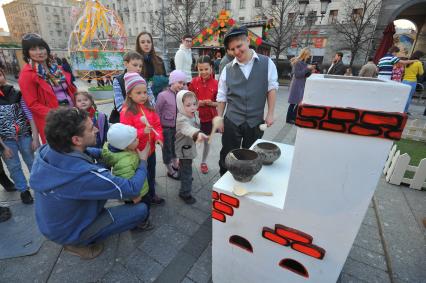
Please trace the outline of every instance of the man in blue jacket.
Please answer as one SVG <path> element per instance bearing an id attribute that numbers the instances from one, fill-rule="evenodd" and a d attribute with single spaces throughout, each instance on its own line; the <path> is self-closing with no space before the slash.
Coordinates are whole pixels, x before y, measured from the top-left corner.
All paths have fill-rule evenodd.
<path id="1" fill-rule="evenodd" d="M 122 205 L 108 208 L 104 207 L 108 199 L 131 199 L 138 196 L 146 177 L 146 161 L 149 150 L 149 146 L 139 153 L 141 162 L 133 178 L 127 179 L 113 176 L 110 171 L 97 164 L 94 158 L 100 158 L 100 149 L 87 148 L 96 144 L 96 130 L 87 112 L 76 109 L 61 108 L 50 112 L 47 117 L 45 131 L 48 144 L 41 147 L 32 167 L 30 178 L 30 184 L 36 195 L 35 207 L 36 219 L 41 233 L 54 242 L 64 245 L 64 249 L 85 259 L 93 259 L 103 251 L 103 245 L 99 242 L 111 235 L 138 227 L 143 229 L 149 227 L 147 206 L 142 202 L 135 205 Z"/>

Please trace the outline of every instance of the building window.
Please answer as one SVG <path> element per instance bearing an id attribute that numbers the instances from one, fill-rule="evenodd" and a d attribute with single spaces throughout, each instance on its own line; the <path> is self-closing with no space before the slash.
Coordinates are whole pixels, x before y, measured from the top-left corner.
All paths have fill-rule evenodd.
<path id="1" fill-rule="evenodd" d="M 49 7 L 46 6 L 45 9 L 46 12 L 49 12 Z"/>
<path id="2" fill-rule="evenodd" d="M 262 0 L 255 0 L 255 7 L 257 8 L 262 7 Z"/>
<path id="3" fill-rule="evenodd" d="M 271 3 L 271 5 L 277 5 L 277 1 L 276 0 L 272 0 Z"/>
<path id="4" fill-rule="evenodd" d="M 245 7 L 245 0 L 240 0 L 240 9 L 244 9 Z"/>
<path id="5" fill-rule="evenodd" d="M 231 8 L 231 0 L 225 0 L 225 10 L 230 10 Z"/>
<path id="6" fill-rule="evenodd" d="M 362 18 L 363 14 L 363 9 L 361 8 L 357 8 L 359 9 L 353 9 L 352 14 L 353 19 L 356 21 L 360 20 Z"/>
<path id="7" fill-rule="evenodd" d="M 212 0 L 212 6 L 217 6 L 217 0 Z"/>
<path id="8" fill-rule="evenodd" d="M 338 10 L 330 10 L 328 20 L 328 24 L 333 24 L 337 22 Z"/>
<path id="9" fill-rule="evenodd" d="M 200 8 L 204 8 L 205 6 L 205 2 L 200 2 Z"/>
<path id="10" fill-rule="evenodd" d="M 295 21 L 296 17 L 296 15 L 293 11 L 292 13 L 288 13 L 288 22 L 292 22 Z"/>
<path id="11" fill-rule="evenodd" d="M 245 17 L 244 19 L 244 17 L 239 17 L 239 21 L 242 22 L 244 22 Z"/>

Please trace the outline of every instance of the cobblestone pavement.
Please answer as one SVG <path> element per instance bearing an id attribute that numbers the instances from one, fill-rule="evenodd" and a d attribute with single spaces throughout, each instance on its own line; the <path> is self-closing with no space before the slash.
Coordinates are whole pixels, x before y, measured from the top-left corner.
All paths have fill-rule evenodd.
<path id="1" fill-rule="evenodd" d="M 34 255 L 9 259 L 0 261 L 0 282 L 176 282 L 211 282 L 211 187 L 219 177 L 217 163 L 220 147 L 220 135 L 215 135 L 208 163 L 211 171 L 205 175 L 199 171 L 199 158 L 194 163 L 194 194 L 198 202 L 192 206 L 184 205 L 178 197 L 179 182 L 166 177 L 166 171 L 161 161 L 161 152 L 157 147 L 157 191 L 167 201 L 165 206 L 153 208 L 152 219 L 155 229 L 147 232 L 126 232 L 109 238 L 105 243 L 105 251 L 96 259 L 89 261 L 83 261 L 63 251 L 62 247 L 50 241 L 46 240 L 39 251 Z M 426 215 L 426 195 L 424 191 L 415 191 L 405 187 L 391 185 L 381 180 L 363 221 L 338 282 L 426 282 L 425 230 L 421 221 Z M 265 132 L 264 138 L 294 145 L 296 129 L 283 123 L 287 107 L 288 87 L 281 87 L 277 103 L 277 120 L 273 126 Z M 19 194 L 0 191 L 0 204 L 13 207 L 20 203 Z M 413 105 L 410 109 L 414 117 L 422 118 L 423 106 Z M 100 110 L 109 113 L 112 104 L 99 105 Z M 108 205 L 116 205 L 118 201 L 111 201 Z M 25 208 L 33 210 L 33 205 Z"/>

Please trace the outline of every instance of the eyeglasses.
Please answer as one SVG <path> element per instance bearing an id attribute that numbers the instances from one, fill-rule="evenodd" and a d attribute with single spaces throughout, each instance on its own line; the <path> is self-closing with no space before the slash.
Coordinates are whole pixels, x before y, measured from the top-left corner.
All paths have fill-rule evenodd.
<path id="1" fill-rule="evenodd" d="M 41 36 L 39 34 L 33 33 L 29 33 L 25 34 L 22 38 L 24 40 L 39 39 L 41 39 Z"/>

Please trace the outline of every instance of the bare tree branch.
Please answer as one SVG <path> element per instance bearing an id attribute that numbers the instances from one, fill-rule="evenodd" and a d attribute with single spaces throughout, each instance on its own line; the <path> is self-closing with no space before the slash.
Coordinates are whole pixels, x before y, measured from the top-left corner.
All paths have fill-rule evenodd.
<path id="1" fill-rule="evenodd" d="M 282 0 L 280 1 L 275 1 L 277 5 L 271 5 L 270 7 L 262 9 L 261 14 L 262 17 L 273 19 L 273 26 L 269 32 L 268 41 L 272 43 L 276 59 L 278 61 L 280 54 L 284 52 L 287 48 L 291 46 L 291 40 L 294 35 L 295 31 L 295 24 L 297 17 L 296 9 L 297 5 L 297 0 Z M 294 16 L 290 17 L 289 14 Z"/>
<path id="2" fill-rule="evenodd" d="M 165 26 L 164 31 L 161 22 L 161 14 L 156 15 L 157 27 L 158 31 L 163 32 L 168 36 L 179 42 L 181 41 L 181 37 L 185 34 L 189 34 L 193 36 L 199 33 L 206 23 L 213 19 L 212 1 L 208 0 L 204 1 L 186 0 L 171 0 L 165 12 L 164 21 L 165 19 Z"/>
<path id="3" fill-rule="evenodd" d="M 353 67 L 352 66 L 357 54 L 361 51 L 366 51 L 369 42 L 373 39 L 374 35 L 375 24 L 382 2 L 381 0 L 347 0 L 343 2 L 345 15 L 341 20 L 337 21 L 334 26 L 338 34 L 342 36 L 346 44 L 345 48 L 347 48 L 351 51 L 352 55 L 349 67 Z"/>

